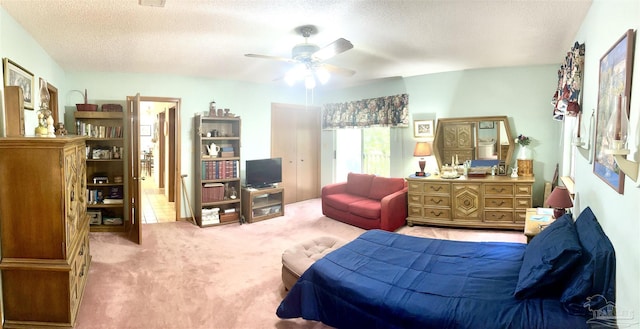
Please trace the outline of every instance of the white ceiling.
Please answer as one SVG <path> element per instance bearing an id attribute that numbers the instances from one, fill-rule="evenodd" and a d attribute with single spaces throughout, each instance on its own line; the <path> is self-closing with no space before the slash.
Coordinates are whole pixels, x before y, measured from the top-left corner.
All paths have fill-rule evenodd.
<path id="1" fill-rule="evenodd" d="M 354 48 L 331 59 L 327 63 L 356 70 L 353 77 L 334 77 L 330 82 L 334 87 L 357 84 L 375 79 L 412 76 L 440 72 L 481 68 L 561 63 L 575 41 L 574 37 L 591 4 L 591 0 L 290 0 L 167 0 L 164 8 L 139 6 L 138 0 L 0 0 L 0 4 L 65 70 L 156 73 L 272 84 L 284 83 L 273 79 L 282 77 L 290 64 L 264 59 L 244 57 L 246 53 L 290 57 L 291 47 L 305 40 L 294 31 L 296 27 L 308 24 L 317 25 L 318 33 L 308 38 L 310 42 L 323 46 L 341 37 L 353 42 Z"/>

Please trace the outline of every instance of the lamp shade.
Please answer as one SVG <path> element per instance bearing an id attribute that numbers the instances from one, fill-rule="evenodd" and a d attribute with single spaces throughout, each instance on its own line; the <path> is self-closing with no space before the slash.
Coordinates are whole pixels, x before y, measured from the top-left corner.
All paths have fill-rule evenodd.
<path id="1" fill-rule="evenodd" d="M 554 208 L 554 217 L 558 218 L 565 213 L 565 209 L 573 206 L 572 200 L 568 191 L 565 186 L 557 186 L 552 192 L 547 199 L 547 202 L 549 206 Z"/>
<path id="2" fill-rule="evenodd" d="M 432 153 L 430 143 L 426 142 L 417 142 L 414 149 L 414 154 L 412 154 L 416 157 L 430 156 Z"/>

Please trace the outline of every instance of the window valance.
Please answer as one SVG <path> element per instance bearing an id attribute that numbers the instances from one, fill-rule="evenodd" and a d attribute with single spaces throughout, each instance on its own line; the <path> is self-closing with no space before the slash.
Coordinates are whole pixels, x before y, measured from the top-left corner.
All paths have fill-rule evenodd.
<path id="1" fill-rule="evenodd" d="M 408 94 L 399 94 L 399 95 L 380 97 L 342 103 L 324 104 L 322 121 L 323 129 L 330 129 L 354 127 L 381 126 L 408 127 L 409 123 L 408 108 Z"/>

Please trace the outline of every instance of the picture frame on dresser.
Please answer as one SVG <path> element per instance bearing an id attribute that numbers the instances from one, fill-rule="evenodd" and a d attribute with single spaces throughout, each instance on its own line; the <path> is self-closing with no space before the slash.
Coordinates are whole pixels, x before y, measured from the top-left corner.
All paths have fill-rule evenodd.
<path id="1" fill-rule="evenodd" d="M 24 107 L 25 109 L 34 110 L 34 104 L 33 96 L 34 86 L 34 75 L 26 69 L 18 64 L 7 58 L 3 58 L 4 86 L 21 86 L 23 91 Z"/>
<path id="2" fill-rule="evenodd" d="M 504 161 L 500 161 L 497 168 L 497 175 L 502 176 L 503 176 L 507 175 L 508 169 L 506 164 Z"/>
<path id="3" fill-rule="evenodd" d="M 624 174 L 613 159 L 613 154 L 605 154 L 604 150 L 609 147 L 606 137 L 606 127 L 619 95 L 622 99 L 621 110 L 629 113 L 629 101 L 631 94 L 631 83 L 633 63 L 635 31 L 630 29 L 600 58 L 598 99 L 596 123 L 596 135 L 594 147 L 593 173 L 620 194 L 624 194 Z"/>

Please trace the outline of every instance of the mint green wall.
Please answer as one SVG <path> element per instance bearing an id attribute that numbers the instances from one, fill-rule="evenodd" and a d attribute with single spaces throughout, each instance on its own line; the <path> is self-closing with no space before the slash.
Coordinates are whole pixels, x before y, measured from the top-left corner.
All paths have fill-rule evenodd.
<path id="1" fill-rule="evenodd" d="M 451 72 L 409 77 L 400 81 L 396 79 L 385 80 L 376 85 L 357 87 L 335 92 L 329 97 L 322 97 L 324 103 L 340 102 L 403 93 L 409 93 L 409 111 L 411 115 L 420 119 L 433 119 L 457 117 L 507 115 L 513 135 L 524 134 L 534 139 L 531 146 L 534 151 L 534 173 L 536 180 L 534 187 L 534 204 L 539 205 L 543 203 L 544 182 L 553 179 L 555 167 L 559 160 L 559 139 L 561 123 L 552 119 L 551 99 L 557 82 L 557 65 L 485 69 Z M 408 128 L 392 128 L 394 141 L 392 145 L 392 176 L 405 177 L 417 170 L 417 160 L 412 156 L 415 143 L 412 121 Z M 333 133 L 326 130 L 323 134 L 323 184 L 331 182 L 333 176 L 331 170 L 333 163 Z"/>
<path id="2" fill-rule="evenodd" d="M 635 329 L 640 325 L 640 249 L 638 242 L 640 238 L 640 193 L 639 184 L 626 177 L 624 195 L 620 195 L 593 174 L 593 169 L 587 158 L 579 155 L 576 161 L 575 185 L 576 191 L 576 204 L 574 209 L 577 214 L 589 205 L 612 242 L 616 251 L 617 273 L 617 313 L 624 316 L 632 316 L 631 321 L 618 322 L 620 326 L 632 324 Z M 586 43 L 583 108 L 590 114 L 591 109 L 597 109 L 598 71 L 600 59 L 628 29 L 636 29 L 635 60 L 633 74 L 629 140 L 632 151 L 631 159 L 640 160 L 638 149 L 640 142 L 640 38 L 637 30 L 640 26 L 640 2 L 636 0 L 595 0 L 590 9 L 576 37 L 577 41 Z"/>
<path id="3" fill-rule="evenodd" d="M 511 118 L 512 133 L 529 135 L 534 139 L 536 187 L 534 203 L 541 203 L 541 182 L 551 179 L 563 148 L 558 141 L 562 125 L 552 120 L 550 103 L 555 84 L 558 65 L 472 70 L 402 78 L 383 79 L 370 85 L 338 90 L 316 90 L 315 104 L 344 101 L 404 93 L 410 94 L 410 114 L 423 120 L 459 116 L 506 115 Z M 175 97 L 182 99 L 182 172 L 191 175 L 192 164 L 190 151 L 192 147 L 191 119 L 194 113 L 207 110 L 209 101 L 215 99 L 219 107 L 228 107 L 243 118 L 243 139 L 242 158 L 247 159 L 268 156 L 270 143 L 270 110 L 272 102 L 305 104 L 304 90 L 226 81 L 184 77 L 123 73 L 79 72 L 64 72 L 18 24 L 0 7 L 0 56 L 10 58 L 34 73 L 35 78 L 44 77 L 60 90 L 60 108 L 77 103 L 81 98 L 75 90 L 89 89 L 89 100 L 102 99 L 123 100 L 128 96 L 138 93 L 144 96 Z M 637 245 L 640 235 L 640 191 L 637 184 L 626 178 L 624 195 L 619 195 L 593 175 L 591 166 L 586 159 L 579 156 L 576 165 L 576 214 L 587 206 L 592 208 L 616 248 L 617 258 L 617 304 L 619 313 L 635 316 L 635 324 L 640 323 L 640 249 Z M 579 42 L 586 42 L 586 61 L 583 109 L 596 108 L 598 81 L 597 69 L 600 56 L 629 28 L 637 29 L 640 21 L 640 4 L 635 0 L 595 0 L 576 38 Z M 415 170 L 415 159 L 411 156 L 414 142 L 412 128 L 394 130 L 392 143 L 394 149 L 393 176 L 403 177 Z M 330 181 L 331 174 L 333 138 L 330 131 L 322 131 L 323 184 Z M 640 84 L 634 83 L 631 100 L 631 115 L 632 129 L 638 137 L 640 110 Z M 31 131 L 36 124 L 35 111 L 26 111 L 26 131 Z M 633 75 L 640 78 L 640 66 L 637 59 Z M 640 55 L 640 42 L 636 42 L 636 59 Z M 639 159 L 636 139 L 633 158 Z M 187 216 L 186 210 L 182 209 L 183 217 Z M 573 45 L 566 45 L 567 51 Z"/>
<path id="4" fill-rule="evenodd" d="M 37 117 L 36 113 L 39 101 L 39 78 L 43 78 L 58 89 L 59 93 L 65 92 L 65 81 L 66 77 L 65 73 L 61 68 L 42 48 L 12 17 L 8 15 L 4 8 L 0 7 L 0 57 L 10 59 L 32 73 L 34 76 L 34 89 L 33 94 L 34 104 L 36 109 L 32 111 L 29 110 L 25 111 L 25 132 L 33 134 L 34 130 L 37 125 Z M 64 99 L 59 99 L 58 107 L 61 112 L 64 107 Z M 2 98 L 0 108 L 4 106 L 4 98 Z M 59 117 L 62 118 L 62 113 L 59 113 Z"/>

